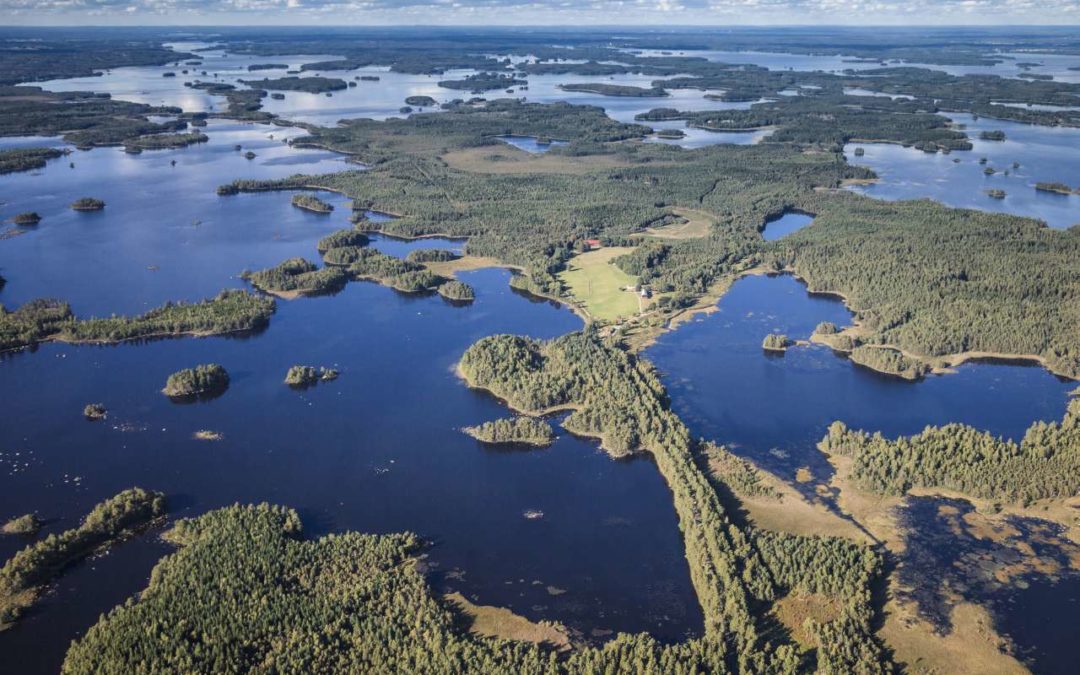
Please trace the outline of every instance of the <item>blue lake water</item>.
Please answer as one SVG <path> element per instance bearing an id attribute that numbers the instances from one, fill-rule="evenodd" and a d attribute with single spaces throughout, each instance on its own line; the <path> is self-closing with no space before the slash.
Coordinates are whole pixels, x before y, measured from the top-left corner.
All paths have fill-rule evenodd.
<path id="1" fill-rule="evenodd" d="M 433 582 L 439 590 L 460 590 L 478 603 L 506 606 L 533 619 L 554 619 L 580 629 L 646 630 L 667 641 L 698 633 L 703 619 L 690 583 L 670 493 L 648 458 L 613 462 L 592 443 L 563 433 L 550 449 L 526 451 L 489 449 L 459 432 L 459 428 L 508 414 L 499 401 L 464 388 L 450 370 L 465 348 L 481 336 L 505 332 L 552 337 L 581 327 L 570 310 L 510 290 L 506 270 L 487 269 L 461 275 L 478 292 L 475 303 L 459 308 L 433 295 L 404 295 L 373 284 L 355 282 L 334 296 L 280 302 L 268 329 L 246 338 L 183 339 L 107 347 L 56 345 L 0 357 L 0 390 L 8 423 L 0 425 L 0 517 L 37 510 L 52 533 L 72 526 L 95 503 L 134 483 L 167 492 L 176 518 L 235 502 L 272 501 L 298 508 L 310 534 L 353 529 L 381 532 L 412 530 L 432 540 Z M 315 241 L 348 224 L 349 200 L 334 194 L 320 195 L 337 208 L 328 217 L 293 208 L 286 192 L 217 197 L 213 189 L 236 178 L 271 178 L 356 168 L 330 152 L 293 149 L 283 143 L 303 130 L 210 121 L 208 144 L 130 156 L 112 147 L 72 153 L 39 171 L 4 176 L 0 184 L 0 220 L 31 209 L 44 216 L 40 225 L 0 242 L 1 303 L 10 308 L 40 296 L 62 297 L 82 316 L 140 312 L 170 300 L 195 300 L 244 285 L 238 274 L 300 255 L 316 261 Z M 771 331 L 805 339 L 822 319 L 845 325 L 851 316 L 837 301 L 811 296 L 792 278 L 751 277 L 737 282 L 717 311 L 662 337 L 646 354 L 662 371 L 675 407 L 695 433 L 724 443 L 788 477 L 805 465 L 822 481 L 830 470 L 814 446 L 832 420 L 893 435 L 918 432 L 924 425 L 960 421 L 1015 438 L 1035 419 L 1060 419 L 1071 384 L 1036 368 L 976 363 L 914 385 L 862 370 L 823 347 L 799 347 L 778 358 L 763 354 L 760 341 Z M 1075 198 L 1033 194 L 1033 182 L 1078 176 L 1074 132 L 955 117 L 973 130 L 1004 128 L 1006 143 L 977 142 L 973 152 L 931 156 L 893 146 L 868 146 L 862 159 L 884 177 L 866 192 L 886 199 L 931 196 L 953 204 L 969 191 L 978 206 L 1036 215 L 1059 227 L 1076 221 Z M 56 672 L 67 644 L 107 610 L 143 587 L 153 563 L 168 547 L 146 536 L 73 568 L 23 622 L 0 636 L 0 650 L 27 673 Z M 283 101 L 266 100 L 266 110 L 302 121 L 331 125 L 342 117 L 397 115 L 406 95 L 468 96 L 436 86 L 439 77 L 394 74 L 374 68 L 322 76 L 380 75 L 331 97 L 287 92 Z M 103 76 L 45 83 L 46 89 L 107 91 L 122 99 L 181 106 L 190 111 L 223 109 L 224 99 L 183 87 L 184 76 L 162 78 L 167 67 L 115 69 Z M 591 81 L 648 86 L 652 77 L 589 78 L 536 76 L 518 97 L 599 105 L 622 122 L 656 106 L 695 110 L 747 107 L 703 98 L 706 91 L 679 89 L 666 98 L 629 98 L 561 91 L 558 83 Z M 193 405 L 175 405 L 159 393 L 168 373 L 206 361 L 224 364 L 233 382 L 221 398 Z M 288 62 L 290 68 L 329 56 L 250 57 L 204 52 L 202 69 L 224 82 L 282 76 L 280 71 L 247 72 L 250 63 Z M 1053 592 L 1011 597 L 1016 609 L 1001 612 L 1004 627 L 1028 650 L 1063 651 L 1024 633 L 1022 617 L 1038 615 Z M 298 392 L 283 385 L 284 372 L 295 363 L 339 368 L 340 379 Z M 440 238 L 406 240 L 373 234 L 371 246 L 397 257 L 419 248 L 461 249 L 463 241 Z M 780 67 L 854 67 L 848 58 L 741 54 Z M 733 134 L 687 129 L 680 146 L 757 142 L 765 133 Z M 762 236 L 772 240 L 809 224 L 811 217 L 792 213 L 767 225 Z M 72 213 L 67 204 L 84 195 L 106 200 L 102 213 Z M 110 413 L 104 422 L 87 423 L 80 413 L 88 402 L 104 402 Z M 64 146 L 59 139 L 7 138 L 0 147 Z M 988 205 L 975 198 L 997 179 L 1010 196 Z M 980 156 L 998 169 L 1022 162 L 1009 176 L 983 177 Z M 191 434 L 204 428 L 224 434 L 220 442 L 195 441 Z M 0 537 L 0 555 L 6 558 L 26 542 Z M 542 510 L 543 519 L 525 519 L 526 510 Z M 234 145 L 258 154 L 247 161 Z M 392 217 L 368 212 L 375 223 Z M 685 128 L 676 121 L 655 128 Z"/>
<path id="2" fill-rule="evenodd" d="M 764 239 L 770 241 L 778 239 L 801 229 L 811 224 L 815 218 L 811 215 L 795 212 L 787 212 L 778 218 L 766 222 L 766 226 L 762 233 Z"/>
<path id="3" fill-rule="evenodd" d="M 1063 182 L 1080 188 L 1080 129 L 1038 126 L 981 118 L 977 120 L 967 114 L 949 114 L 955 123 L 965 125 L 974 150 L 932 154 L 891 144 L 848 144 L 844 149 L 850 163 L 870 167 L 880 176 L 880 182 L 865 186 L 856 186 L 852 189 L 874 197 L 893 200 L 900 199 L 931 198 L 952 206 L 1010 213 L 1042 219 L 1052 227 L 1063 228 L 1080 223 L 1080 196 L 1035 191 L 1036 182 Z M 988 141 L 979 139 L 980 131 L 1000 130 L 1006 133 L 1006 141 Z M 1004 199 L 993 199 L 985 193 L 991 189 L 1001 189 L 1007 193 Z M 855 147 L 863 147 L 866 155 L 856 158 L 853 153 Z M 997 171 L 992 175 L 984 174 L 986 166 Z"/>
<path id="4" fill-rule="evenodd" d="M 850 325 L 850 314 L 837 299 L 807 295 L 804 285 L 791 276 L 751 276 L 738 281 L 720 301 L 717 313 L 699 317 L 663 336 L 645 352 L 661 371 L 675 408 L 694 433 L 725 444 L 790 478 L 799 467 L 810 466 L 817 478 L 826 480 L 831 471 L 816 447 L 831 422 L 840 419 L 852 427 L 881 432 L 889 436 L 917 433 L 927 425 L 961 422 L 1011 438 L 1019 438 L 1034 420 L 1058 420 L 1064 415 L 1068 394 L 1078 384 L 1062 381 L 1041 368 L 981 363 L 964 365 L 954 374 L 928 377 L 924 382 L 913 383 L 884 376 L 857 366 L 823 346 L 794 347 L 781 357 L 762 352 L 762 341 L 769 333 L 782 333 L 793 339 L 807 339 L 820 321 L 831 321 L 839 326 Z"/>

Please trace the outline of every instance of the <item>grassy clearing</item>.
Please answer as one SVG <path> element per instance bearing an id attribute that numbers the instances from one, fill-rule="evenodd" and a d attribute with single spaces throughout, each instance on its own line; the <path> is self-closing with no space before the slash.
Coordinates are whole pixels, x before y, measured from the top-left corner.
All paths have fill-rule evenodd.
<path id="1" fill-rule="evenodd" d="M 476 605 L 459 593 L 454 592 L 444 596 L 459 609 L 469 622 L 469 630 L 476 635 L 529 642 L 547 646 L 559 652 L 570 650 L 572 646 L 567 634 L 554 625 L 546 623 L 534 623 L 505 608 Z"/>
<path id="2" fill-rule="evenodd" d="M 627 247 L 610 247 L 587 252 L 574 257 L 569 263 L 567 270 L 559 274 L 559 278 L 568 286 L 574 299 L 583 305 L 590 316 L 595 319 L 612 321 L 636 315 L 641 308 L 640 300 L 637 294 L 623 289 L 637 284 L 637 279 L 611 264 L 611 260 L 632 250 Z"/>
<path id="3" fill-rule="evenodd" d="M 715 219 L 709 213 L 692 209 L 676 208 L 671 210 L 685 221 L 677 223 L 654 228 L 647 228 L 641 236 L 662 239 L 678 240 L 699 238 L 706 237 L 715 223 Z"/>
<path id="4" fill-rule="evenodd" d="M 591 173 L 607 169 L 631 166 L 632 164 L 621 158 L 613 155 L 575 157 L 547 154 L 533 154 L 509 145 L 501 144 L 497 146 L 485 146 L 460 150 L 454 150 L 443 155 L 442 159 L 452 168 L 473 173 L 494 174 L 580 174 Z"/>

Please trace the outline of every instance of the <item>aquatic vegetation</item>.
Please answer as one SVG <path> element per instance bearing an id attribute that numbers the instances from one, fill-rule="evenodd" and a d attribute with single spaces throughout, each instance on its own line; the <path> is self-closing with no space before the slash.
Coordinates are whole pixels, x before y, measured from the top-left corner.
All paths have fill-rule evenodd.
<path id="1" fill-rule="evenodd" d="M 71 209 L 78 211 L 95 211 L 105 209 L 105 202 L 96 198 L 84 197 L 76 200 L 71 204 Z"/>
<path id="2" fill-rule="evenodd" d="M 226 370 L 218 364 L 203 364 L 192 368 L 187 368 L 176 372 L 170 375 L 162 392 L 167 396 L 181 398 L 220 393 L 229 386 L 229 376 Z"/>
<path id="3" fill-rule="evenodd" d="M 44 168 L 48 160 L 58 158 L 66 154 L 63 150 L 51 148 L 23 148 L 15 149 L 0 150 L 0 174 L 34 170 Z"/>
<path id="4" fill-rule="evenodd" d="M 852 430 L 841 422 L 833 422 L 820 445 L 822 451 L 853 458 L 851 476 L 860 487 L 877 493 L 901 495 L 914 488 L 953 490 L 976 498 L 1026 505 L 1037 500 L 1073 497 L 1080 488 L 1080 398 L 1073 398 L 1061 422 L 1034 422 L 1019 443 L 959 424 L 931 427 L 914 436 L 888 439 L 879 434 Z"/>
<path id="5" fill-rule="evenodd" d="M 291 203 L 294 207 L 320 214 L 328 214 L 333 211 L 334 206 L 310 194 L 296 194 L 291 199 Z"/>
<path id="6" fill-rule="evenodd" d="M 100 403 L 93 403 L 85 405 L 83 412 L 84 417 L 88 420 L 93 421 L 99 420 L 105 418 L 107 411 L 105 406 Z"/>
<path id="7" fill-rule="evenodd" d="M 347 283 L 348 277 L 344 271 L 338 267 L 331 266 L 320 269 L 313 263 L 303 258 L 291 258 L 274 267 L 247 274 L 246 277 L 254 287 L 267 292 L 286 296 L 331 293 L 339 290 Z"/>
<path id="8" fill-rule="evenodd" d="M 49 536 L 26 547 L 10 558 L 0 570 L 0 630 L 8 628 L 28 608 L 35 602 L 43 587 L 70 565 L 86 557 L 101 548 L 114 544 L 138 530 L 146 527 L 165 514 L 164 495 L 135 487 L 124 491 L 94 507 L 78 527 Z"/>
<path id="9" fill-rule="evenodd" d="M 0 534 L 29 536 L 36 534 L 40 528 L 42 524 L 39 518 L 34 513 L 24 514 L 24 515 L 12 518 L 0 526 Z"/>
<path id="10" fill-rule="evenodd" d="M 476 426 L 465 427 L 461 430 L 468 435 L 482 442 L 492 444 L 522 444 L 543 447 L 551 444 L 556 437 L 550 424 L 541 419 L 525 416 L 519 416 L 510 418 L 502 418 L 486 422 Z"/>

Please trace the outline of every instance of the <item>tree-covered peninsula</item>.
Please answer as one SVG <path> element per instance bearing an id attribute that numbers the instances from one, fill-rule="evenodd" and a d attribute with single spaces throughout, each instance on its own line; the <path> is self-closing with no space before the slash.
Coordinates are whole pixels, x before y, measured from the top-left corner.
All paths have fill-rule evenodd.
<path id="1" fill-rule="evenodd" d="M 313 263 L 303 258 L 291 258 L 274 267 L 247 274 L 246 278 L 258 289 L 284 298 L 331 293 L 338 291 L 348 282 L 348 276 L 341 268 L 334 266 L 319 268 Z"/>
<path id="2" fill-rule="evenodd" d="M 113 544 L 148 526 L 165 514 L 164 495 L 135 487 L 124 491 L 94 507 L 78 527 L 56 534 L 51 534 L 19 551 L 0 568 L 0 630 L 10 627 L 37 599 L 45 586 L 70 565 L 102 548 Z"/>
<path id="3" fill-rule="evenodd" d="M 1062 422 L 1034 422 L 1019 443 L 960 424 L 931 427 L 914 436 L 888 439 L 880 434 L 851 430 L 841 422 L 833 423 L 819 446 L 824 452 L 852 458 L 851 476 L 857 485 L 875 493 L 901 495 L 914 488 L 938 489 L 959 492 L 980 499 L 1026 505 L 1038 500 L 1073 497 L 1080 491 L 1080 398 L 1072 398 Z"/>
<path id="4" fill-rule="evenodd" d="M 168 303 L 139 316 L 78 319 L 72 313 L 69 305 L 58 300 L 40 299 L 28 302 L 13 311 L 0 306 L 0 351 L 24 348 L 49 340 L 73 343 L 111 343 L 129 340 L 172 337 L 187 335 L 205 336 L 256 330 L 266 325 L 275 308 L 274 300 L 240 290 L 231 289 L 223 291 L 213 298 L 194 303 Z"/>

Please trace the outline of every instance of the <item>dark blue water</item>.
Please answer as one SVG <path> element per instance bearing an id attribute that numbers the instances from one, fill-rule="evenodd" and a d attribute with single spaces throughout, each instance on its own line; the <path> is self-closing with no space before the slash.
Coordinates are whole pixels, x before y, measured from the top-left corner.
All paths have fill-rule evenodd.
<path id="1" fill-rule="evenodd" d="M 9 174 L 0 179 L 0 221 L 22 211 L 37 211 L 42 217 L 41 223 L 20 236 L 0 241 L 0 273 L 9 280 L 0 293 L 0 302 L 11 308 L 38 297 L 58 297 L 68 301 L 79 315 L 141 312 L 170 300 L 196 300 L 213 295 L 225 287 L 242 286 L 241 271 L 269 267 L 295 255 L 316 259 L 315 242 L 330 231 L 348 226 L 348 199 L 327 192 L 320 196 L 337 207 L 331 215 L 315 214 L 290 206 L 290 194 L 283 192 L 217 196 L 216 187 L 240 177 L 279 178 L 298 173 L 318 173 L 349 169 L 339 154 L 289 148 L 282 140 L 302 134 L 302 130 L 212 121 L 206 129 L 210 141 L 175 151 L 153 151 L 131 156 L 118 148 L 101 148 L 52 161 L 40 172 Z M 105 200 L 107 208 L 98 212 L 74 212 L 68 204 L 85 195 Z M 255 160 L 247 160 L 233 146 L 256 152 Z"/>
<path id="2" fill-rule="evenodd" d="M 446 583 L 485 604 L 503 605 L 529 617 L 560 620 L 583 629 L 649 630 L 663 639 L 677 640 L 702 625 L 668 489 L 648 459 L 616 463 L 591 443 L 563 434 L 551 448 L 526 452 L 490 450 L 457 429 L 508 414 L 494 398 L 466 389 L 450 369 L 465 349 L 482 336 L 505 332 L 551 337 L 577 329 L 581 322 L 567 309 L 523 297 L 509 289 L 507 270 L 483 270 L 462 275 L 478 294 L 470 307 L 454 307 L 437 296 L 406 296 L 374 284 L 353 283 L 336 296 L 281 302 L 268 330 L 250 339 L 185 339 L 109 347 L 50 345 L 0 361 L 0 395 L 6 401 L 0 448 L 30 462 L 25 469 L 0 474 L 0 515 L 36 511 L 54 522 L 51 532 L 70 526 L 97 501 L 135 483 L 168 493 L 175 518 L 233 503 L 268 501 L 297 507 L 310 534 L 344 530 L 381 532 L 414 531 L 436 542 L 431 555 L 441 571 L 461 569 L 464 578 Z M 24 659 L 22 672 L 54 672 L 68 641 L 103 612 L 143 586 L 153 556 L 123 545 L 109 555 L 115 574 L 91 574 L 96 593 L 75 599 L 65 592 L 66 585 L 14 630 L 0 634 L 0 651 Z M 231 373 L 231 384 L 225 395 L 206 403 L 179 406 L 158 392 L 170 372 L 206 361 L 220 363 Z M 298 392 L 282 384 L 287 368 L 295 363 L 339 368 L 340 379 Z M 108 406 L 108 420 L 94 424 L 81 418 L 84 404 L 99 401 Z M 205 429 L 223 433 L 221 442 L 194 441 L 192 433 Z M 9 556 L 23 543 L 7 537 L 0 541 L 0 556 Z M 531 508 L 544 512 L 542 520 L 528 520 L 522 514 Z M 550 596 L 547 585 L 568 591 Z"/>
<path id="3" fill-rule="evenodd" d="M 852 427 L 882 432 L 889 436 L 917 433 L 927 425 L 960 422 L 1018 439 L 1034 420 L 1059 420 L 1064 413 L 1068 393 L 1077 383 L 1062 381 L 1040 368 L 1011 365 L 969 364 L 948 375 L 930 377 L 915 384 L 862 369 L 823 346 L 795 347 L 782 356 L 767 355 L 760 346 L 768 333 L 783 333 L 794 339 L 807 339 L 820 321 L 831 321 L 841 326 L 850 324 L 850 314 L 837 299 L 807 295 L 804 285 L 791 276 L 743 278 L 720 300 L 716 314 L 700 317 L 661 338 L 645 353 L 662 372 L 676 410 L 694 433 L 721 442 L 789 476 L 799 467 L 809 465 L 818 478 L 826 478 L 830 470 L 815 447 L 832 421 L 841 420 Z"/>
<path id="4" fill-rule="evenodd" d="M 802 213 L 794 212 L 786 212 L 778 218 L 766 222 L 766 226 L 762 233 L 764 239 L 770 241 L 778 239 L 810 225 L 814 221 L 814 216 Z"/>

